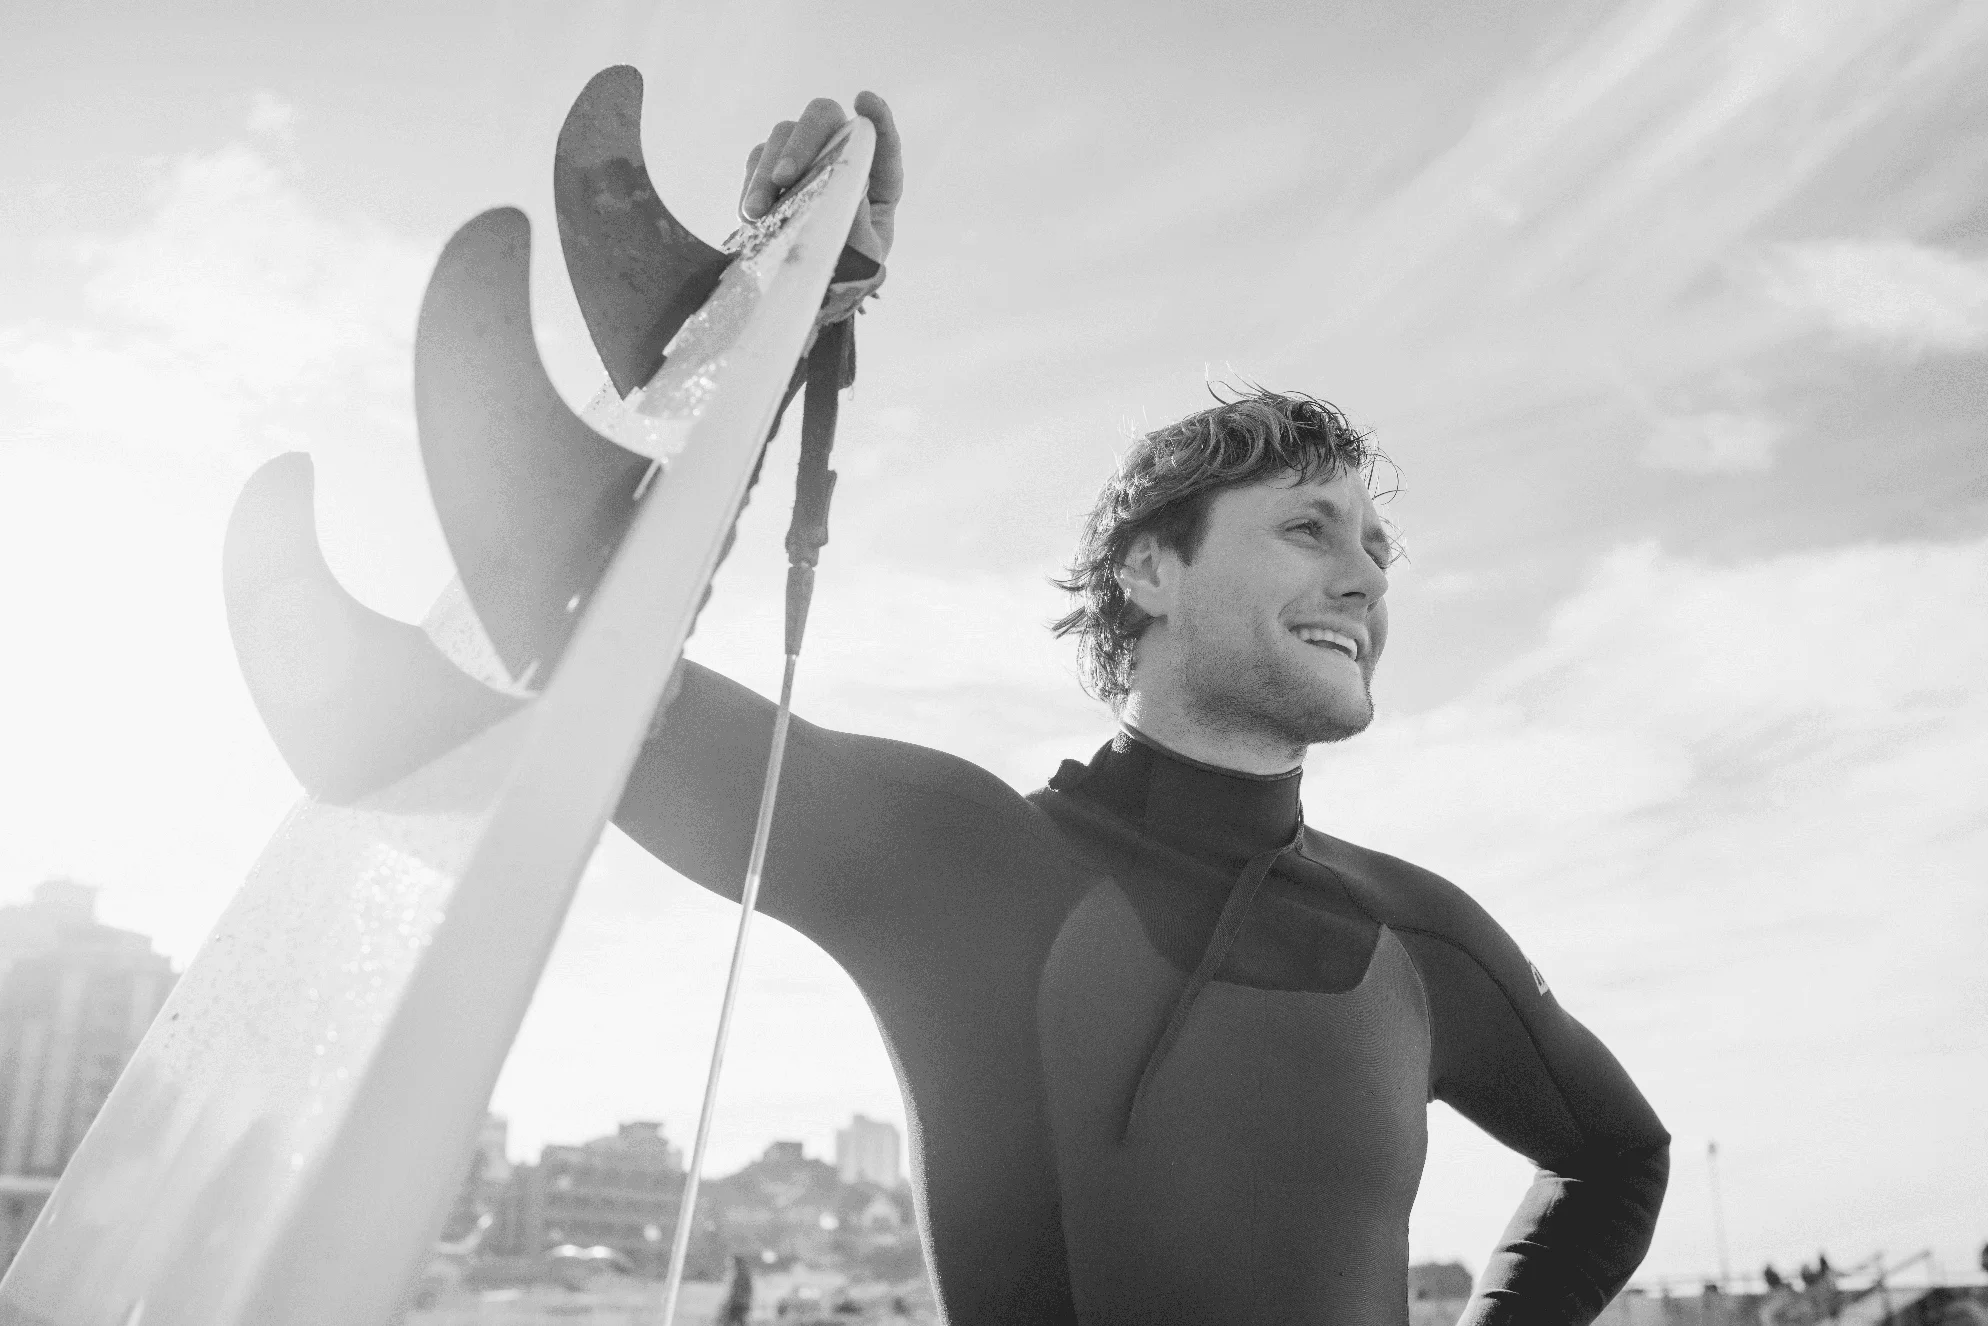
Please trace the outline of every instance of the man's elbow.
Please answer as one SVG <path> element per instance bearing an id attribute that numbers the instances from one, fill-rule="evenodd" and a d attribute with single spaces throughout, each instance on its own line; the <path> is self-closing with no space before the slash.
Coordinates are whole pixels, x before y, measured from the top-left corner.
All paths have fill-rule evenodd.
<path id="1" fill-rule="evenodd" d="M 1611 1222 L 1632 1269 L 1648 1251 L 1666 1194 L 1670 1168 L 1670 1145 L 1667 1133 L 1661 1140 L 1613 1149 L 1606 1159 L 1595 1165 L 1585 1177 L 1588 1183 L 1607 1189 L 1612 1198 Z"/>

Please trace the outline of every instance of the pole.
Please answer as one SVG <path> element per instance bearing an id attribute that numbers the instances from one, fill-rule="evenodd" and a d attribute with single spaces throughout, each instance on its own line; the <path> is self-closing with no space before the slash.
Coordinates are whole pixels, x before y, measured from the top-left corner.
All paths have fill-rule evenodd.
<path id="1" fill-rule="evenodd" d="M 764 865 L 790 717 L 797 654 L 786 656 L 782 690 L 741 902 L 741 911 L 707 1077 L 694 1144 L 680 1204 L 663 1293 L 662 1326 L 673 1326 L 700 1180 L 729 1031 L 740 982 L 750 923 L 753 918 Z"/>
<path id="2" fill-rule="evenodd" d="M 1718 1150 L 1716 1140 L 1708 1141 L 1707 1154 L 1708 1171 L 1712 1201 L 1713 1228 L 1719 1273 L 1719 1286 L 1722 1294 L 1729 1292 L 1730 1271 L 1724 1219 L 1723 1204 L 1718 1172 Z"/>

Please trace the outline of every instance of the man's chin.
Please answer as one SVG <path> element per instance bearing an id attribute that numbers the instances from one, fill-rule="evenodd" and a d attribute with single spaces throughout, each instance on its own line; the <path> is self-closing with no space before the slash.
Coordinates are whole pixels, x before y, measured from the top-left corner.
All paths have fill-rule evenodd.
<path id="1" fill-rule="evenodd" d="M 1375 714 L 1370 704 L 1361 712 L 1336 712 L 1326 715 L 1311 715 L 1300 739 L 1300 744 L 1307 745 L 1329 744 L 1346 740 L 1363 733 L 1371 724 Z"/>
<path id="2" fill-rule="evenodd" d="M 1301 708 L 1286 708 L 1258 712 L 1255 726 L 1267 736 L 1274 736 L 1282 742 L 1301 748 L 1344 741 L 1365 731 L 1373 722 L 1375 711 L 1371 700 L 1366 697 L 1333 696 L 1321 702 Z"/>
<path id="3" fill-rule="evenodd" d="M 1292 715 L 1291 736 L 1303 745 L 1329 744 L 1346 740 L 1365 731 L 1374 720 L 1375 710 L 1370 691 L 1364 689 L 1358 694 L 1332 694 L 1318 697 L 1318 701 L 1300 713 Z"/>
<path id="4" fill-rule="evenodd" d="M 1252 677 L 1247 674 L 1239 686 L 1235 670 L 1195 678 L 1204 684 L 1189 688 L 1189 709 L 1201 720 L 1231 731 L 1249 732 L 1300 748 L 1346 740 L 1368 729 L 1376 712 L 1364 675 L 1356 685 L 1346 684 L 1350 679 L 1334 678 L 1322 684 L 1316 675 L 1262 674 Z"/>

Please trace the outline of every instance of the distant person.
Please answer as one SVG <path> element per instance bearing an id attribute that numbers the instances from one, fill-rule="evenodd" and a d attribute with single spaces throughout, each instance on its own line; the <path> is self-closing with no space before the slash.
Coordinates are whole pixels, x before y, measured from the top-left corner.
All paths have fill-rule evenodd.
<path id="1" fill-rule="evenodd" d="M 1756 1309 L 1760 1326 L 1787 1326 L 1814 1321 L 1816 1315 L 1803 1291 L 1797 1290 L 1792 1283 L 1784 1279 L 1769 1266 L 1768 1292 Z"/>
<path id="2" fill-rule="evenodd" d="M 749 1258 L 743 1255 L 734 1255 L 733 1260 L 733 1271 L 726 1299 L 724 1300 L 718 1321 L 725 1326 L 743 1326 L 750 1319 L 754 1284 Z"/>
<path id="3" fill-rule="evenodd" d="M 1442 1099 L 1539 1167 L 1462 1317 L 1465 1325 L 1577 1326 L 1593 1321 L 1645 1256 L 1666 1186 L 1669 1136 L 1615 1058 L 1559 1004 L 1513 940 L 1466 894 L 1436 874 L 1305 825 L 1298 790 L 1308 749 L 1355 736 L 1373 719 L 1370 682 L 1387 642 L 1391 540 L 1371 493 L 1377 453 L 1333 406 L 1304 395 L 1250 390 L 1140 438 L 1097 498 L 1064 586 L 1076 604 L 1056 629 L 1078 640 L 1087 684 L 1123 725 L 1087 762 L 1068 761 L 1027 798 L 968 761 L 922 746 L 792 724 L 763 889 L 764 910 L 814 939 L 854 978 L 875 1014 L 904 1084 L 941 1316 L 956 1325 L 1406 1323 L 1408 1221 L 1424 1165 L 1428 1101 Z M 775 712 L 771 703 L 705 668 L 686 663 L 615 816 L 632 838 L 684 875 L 735 898 L 741 887 Z M 819 99 L 750 154 L 741 212 L 760 217 L 844 121 L 838 105 Z M 902 188 L 901 151 L 886 106 L 867 92 L 855 104 L 879 128 L 866 217 L 851 245 L 880 264 Z M 977 486 L 1003 457 L 960 457 L 957 482 Z M 882 649 L 899 621 L 888 602 L 870 605 Z M 1020 199 L 1008 224 L 1034 224 Z M 1313 801 L 1330 822 L 1330 784 Z"/>
<path id="4" fill-rule="evenodd" d="M 1826 1253 L 1819 1252 L 1817 1264 L 1817 1292 L 1821 1298 L 1824 1309 L 1831 1317 L 1835 1316 L 1841 1304 L 1841 1295 L 1838 1288 L 1836 1272 L 1829 1262 Z"/>
<path id="5" fill-rule="evenodd" d="M 1781 1276 L 1772 1264 L 1768 1262 L 1763 1271 L 1763 1279 L 1767 1288 L 1770 1293 L 1782 1289 L 1785 1283 Z"/>

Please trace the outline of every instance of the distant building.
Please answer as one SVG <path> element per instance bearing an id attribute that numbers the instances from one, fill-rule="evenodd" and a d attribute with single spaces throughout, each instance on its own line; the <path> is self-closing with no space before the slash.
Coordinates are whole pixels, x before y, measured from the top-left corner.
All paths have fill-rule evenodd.
<path id="1" fill-rule="evenodd" d="M 858 1227 L 867 1232 L 896 1232 L 902 1230 L 906 1223 L 903 1211 L 896 1202 L 879 1192 L 862 1209 L 857 1218 Z"/>
<path id="2" fill-rule="evenodd" d="M 0 1270 L 9 1264 L 25 1240 L 56 1182 L 54 1177 L 0 1175 Z"/>
<path id="3" fill-rule="evenodd" d="M 828 1252 L 846 1236 L 845 1224 L 852 1227 L 868 1192 L 843 1187 L 832 1164 L 806 1156 L 802 1142 L 783 1139 L 770 1144 L 760 1157 L 731 1175 L 707 1183 L 698 1205 L 698 1236 L 692 1240 L 692 1259 L 709 1274 L 721 1255 L 746 1255 L 768 1265 L 785 1265 L 799 1259 L 816 1265 L 829 1264 Z"/>
<path id="4" fill-rule="evenodd" d="M 512 1167 L 508 1158 L 508 1122 L 503 1116 L 487 1113 L 479 1134 L 477 1154 L 483 1165 L 484 1176 L 487 1181 L 499 1187 L 508 1182 L 511 1176 Z"/>
<path id="5" fill-rule="evenodd" d="M 1408 1269 L 1409 1298 L 1411 1302 L 1430 1301 L 1461 1301 L 1471 1298 L 1474 1286 L 1473 1276 L 1462 1263 L 1429 1263 L 1412 1264 Z"/>
<path id="6" fill-rule="evenodd" d="M 800 1263 L 894 1284 L 923 1274 L 923 1255 L 908 1188 L 842 1182 L 834 1165 L 807 1155 L 801 1141 L 779 1140 L 734 1174 L 704 1180 L 685 1262 L 691 1280 L 728 1276 L 737 1257 L 744 1256 L 756 1267 L 787 1267 Z M 537 1164 L 518 1164 L 491 1211 L 492 1219 L 474 1249 L 490 1274 L 556 1275 L 547 1252 L 566 1244 L 609 1248 L 638 1275 L 663 1275 L 685 1179 L 681 1154 L 664 1140 L 658 1124 L 624 1124 L 617 1135 L 577 1147 L 547 1146 Z M 474 1179 L 459 1204 L 459 1228 L 467 1231 L 479 1221 L 470 1214 Z"/>
<path id="7" fill-rule="evenodd" d="M 848 1127 L 836 1133 L 836 1165 L 839 1177 L 843 1183 L 868 1182 L 890 1190 L 896 1188 L 900 1182 L 899 1160 L 900 1133 L 891 1123 L 872 1120 L 857 1113 Z"/>
<path id="8" fill-rule="evenodd" d="M 801 1164 L 806 1161 L 802 1142 L 793 1140 L 777 1140 L 769 1144 L 758 1163 L 763 1165 L 784 1166 Z"/>
<path id="9" fill-rule="evenodd" d="M 86 1132 L 174 983 L 175 973 L 145 936 L 99 923 L 94 915 L 95 888 L 66 879 L 50 879 L 37 886 L 31 902 L 0 907 L 0 1256 L 10 1262 L 57 1177 Z"/>
<path id="10" fill-rule="evenodd" d="M 638 1273 L 661 1274 L 685 1178 L 682 1153 L 663 1136 L 661 1124 L 651 1121 L 621 1123 L 616 1134 L 577 1145 L 546 1145 L 537 1164 L 512 1166 L 507 1206 L 498 1216 L 494 1249 L 533 1255 L 564 1244 L 607 1247 L 625 1254 Z"/>
<path id="11" fill-rule="evenodd" d="M 444 1246 L 470 1240 L 478 1246 L 495 1234 L 501 1236 L 501 1221 L 514 1171 L 507 1156 L 508 1124 L 504 1117 L 486 1113 L 463 1183 L 439 1235 Z"/>

